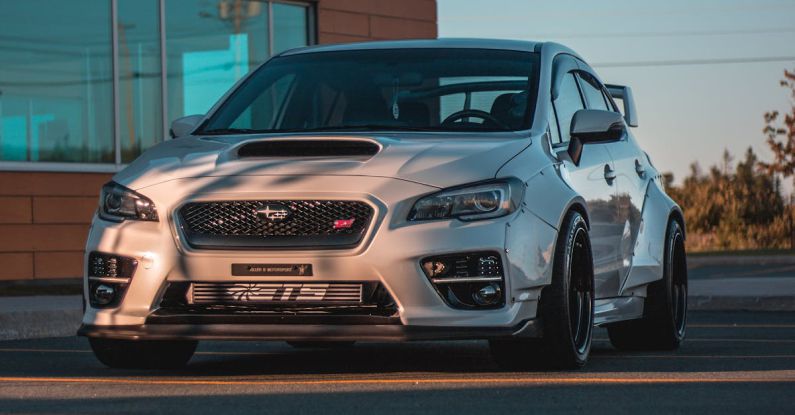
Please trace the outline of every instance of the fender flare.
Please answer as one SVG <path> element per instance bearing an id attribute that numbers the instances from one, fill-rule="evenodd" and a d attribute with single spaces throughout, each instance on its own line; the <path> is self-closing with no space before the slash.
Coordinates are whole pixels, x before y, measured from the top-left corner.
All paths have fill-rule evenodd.
<path id="1" fill-rule="evenodd" d="M 587 204 L 584 198 L 567 184 L 565 180 L 559 176 L 557 169 L 554 165 L 550 165 L 540 171 L 526 182 L 524 207 L 556 230 L 560 229 L 567 214 L 570 210 L 575 210 L 584 216 L 587 225 L 590 230 L 590 221 Z M 538 194 L 543 194 L 542 198 L 527 199 Z"/>
<path id="2" fill-rule="evenodd" d="M 686 223 L 684 218 L 684 214 L 681 208 L 676 204 L 674 204 L 671 209 L 669 216 L 669 220 L 676 220 L 681 227 L 683 236 L 686 241 Z"/>

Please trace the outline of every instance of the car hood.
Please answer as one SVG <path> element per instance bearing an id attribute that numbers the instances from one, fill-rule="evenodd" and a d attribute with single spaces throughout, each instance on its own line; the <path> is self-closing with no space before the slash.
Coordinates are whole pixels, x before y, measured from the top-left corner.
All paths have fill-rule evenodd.
<path id="1" fill-rule="evenodd" d="M 449 134 L 406 137 L 373 135 L 354 135 L 312 136 L 308 135 L 193 137 L 170 140 L 150 149 L 114 177 L 115 181 L 132 189 L 139 189 L 171 180 L 198 177 L 277 175 L 282 176 L 316 175 L 363 176 L 396 178 L 441 188 L 493 178 L 501 166 L 529 145 L 531 141 L 516 134 L 499 133 L 482 138 L 465 138 Z M 287 156 L 241 157 L 237 151 L 251 143 L 295 142 L 297 140 L 315 141 L 326 140 L 335 143 L 374 143 L 378 151 L 373 155 L 306 157 L 295 155 Z"/>

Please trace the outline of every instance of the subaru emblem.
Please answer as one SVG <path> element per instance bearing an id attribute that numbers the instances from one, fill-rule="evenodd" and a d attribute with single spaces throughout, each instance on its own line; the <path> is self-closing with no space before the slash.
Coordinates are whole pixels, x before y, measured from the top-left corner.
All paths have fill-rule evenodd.
<path id="1" fill-rule="evenodd" d="M 282 204 L 276 203 L 268 203 L 261 208 L 256 211 L 257 216 L 261 219 L 266 221 L 273 222 L 280 222 L 284 221 L 290 217 L 292 213 L 290 209 L 286 206 Z"/>

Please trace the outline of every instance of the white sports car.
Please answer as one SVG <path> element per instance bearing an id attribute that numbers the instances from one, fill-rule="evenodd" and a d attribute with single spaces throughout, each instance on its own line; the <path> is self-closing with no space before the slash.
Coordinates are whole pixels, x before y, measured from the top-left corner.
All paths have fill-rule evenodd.
<path id="1" fill-rule="evenodd" d="M 199 340 L 281 340 L 298 347 L 344 345 L 359 341 L 488 339 L 496 362 L 508 368 L 546 367 L 578 368 L 588 360 L 594 325 L 607 327 L 612 344 L 621 349 L 674 349 L 684 339 L 686 323 L 687 278 L 683 214 L 665 192 L 659 174 L 628 128 L 638 125 L 630 88 L 603 84 L 590 66 L 573 51 L 554 43 L 460 39 L 382 42 L 308 47 L 278 54 L 242 80 L 205 115 L 186 117 L 172 123 L 172 139 L 149 150 L 104 186 L 86 247 L 85 313 L 79 334 L 87 336 L 98 359 L 110 367 L 174 367 L 188 362 Z"/>

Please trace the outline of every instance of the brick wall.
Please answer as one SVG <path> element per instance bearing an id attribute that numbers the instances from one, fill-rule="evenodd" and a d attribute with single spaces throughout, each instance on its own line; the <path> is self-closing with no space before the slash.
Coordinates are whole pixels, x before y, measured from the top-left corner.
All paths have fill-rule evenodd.
<path id="1" fill-rule="evenodd" d="M 109 174 L 0 172 L 0 280 L 75 278 L 82 274 L 82 256 L 89 222 L 97 206 L 100 187 L 111 178 Z"/>
<path id="2" fill-rule="evenodd" d="M 317 4 L 318 24 L 318 43 L 337 43 L 373 40 L 423 38 L 437 38 L 437 9 L 436 0 L 319 0 Z"/>
<path id="3" fill-rule="evenodd" d="M 100 186 L 110 179 L 110 174 L 0 172 L 0 280 L 17 280 L 75 278 L 82 275 L 82 256 L 90 218 L 96 208 Z M 437 34 L 436 0 L 318 0 L 317 5 L 317 31 L 319 43 L 336 43 L 375 40 L 416 38 L 435 38 Z"/>

